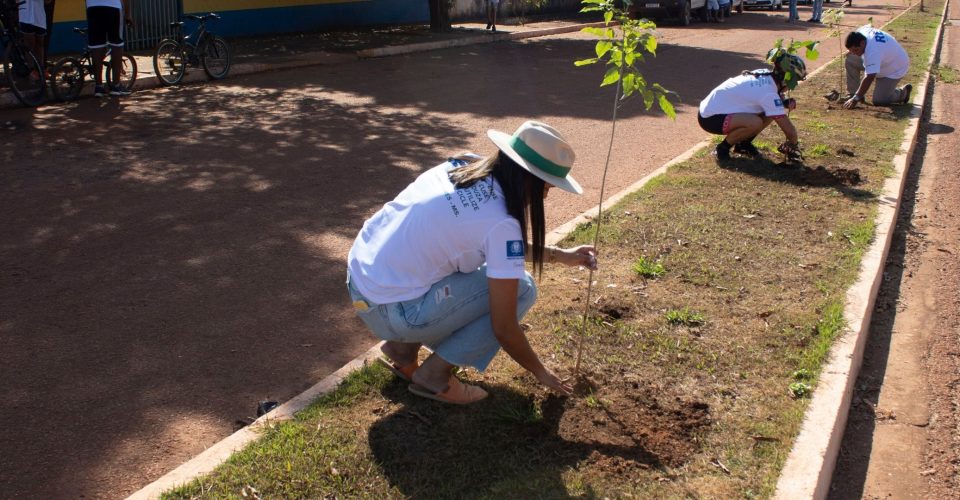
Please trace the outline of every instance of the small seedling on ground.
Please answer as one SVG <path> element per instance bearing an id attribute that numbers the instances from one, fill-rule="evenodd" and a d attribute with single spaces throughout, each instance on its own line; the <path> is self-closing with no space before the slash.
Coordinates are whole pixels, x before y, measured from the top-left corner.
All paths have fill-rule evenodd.
<path id="1" fill-rule="evenodd" d="M 653 261 L 642 255 L 633 265 L 633 270 L 639 275 L 645 278 L 657 278 L 661 276 L 665 273 L 665 267 L 658 261 Z"/>
<path id="2" fill-rule="evenodd" d="M 809 155 L 813 157 L 825 156 L 829 151 L 828 145 L 822 144 L 815 144 L 809 151 Z"/>
<path id="3" fill-rule="evenodd" d="M 702 325 L 705 321 L 704 316 L 698 312 L 692 311 L 687 308 L 676 310 L 669 310 L 665 315 L 668 322 L 675 325 L 694 326 Z"/>
<path id="4" fill-rule="evenodd" d="M 789 385 L 789 389 L 794 398 L 802 398 L 808 396 L 812 391 L 811 386 L 804 382 L 794 382 Z"/>

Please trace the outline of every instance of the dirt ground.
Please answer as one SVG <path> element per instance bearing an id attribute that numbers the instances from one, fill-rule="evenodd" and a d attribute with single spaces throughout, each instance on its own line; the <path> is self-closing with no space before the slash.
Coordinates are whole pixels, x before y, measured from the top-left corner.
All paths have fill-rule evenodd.
<path id="1" fill-rule="evenodd" d="M 345 255 L 362 221 L 425 168 L 462 149 L 489 153 L 486 128 L 512 131 L 523 119 L 540 118 L 567 132 L 579 156 L 576 175 L 587 190 L 583 197 L 557 196 L 548 200 L 548 225 L 557 226 L 597 203 L 609 120 L 609 91 L 597 91 L 603 68 L 574 69 L 571 62 L 593 53 L 592 39 L 572 34 L 516 43 L 493 44 L 230 79 L 222 83 L 145 91 L 124 100 L 82 100 L 72 104 L 0 111 L 0 211 L 5 219 L 0 227 L 0 394 L 0 496 L 32 498 L 116 498 L 126 496 L 233 432 L 237 422 L 253 416 L 258 400 L 288 400 L 366 349 L 375 341 L 347 309 L 343 287 Z M 606 193 L 618 192 L 706 136 L 695 123 L 696 104 L 719 80 L 759 65 L 763 53 L 777 39 L 823 37 L 823 28 L 783 23 L 784 13 L 752 13 L 732 17 L 721 29 L 706 24 L 664 29 L 660 57 L 648 63 L 650 77 L 682 95 L 675 124 L 643 111 L 637 101 L 624 105 Z M 846 17 L 853 24 L 895 15 L 878 4 L 858 4 Z M 828 43 L 815 68 L 837 53 Z"/>
<path id="2" fill-rule="evenodd" d="M 841 453 L 830 494 L 831 498 L 955 498 L 960 487 L 960 404 L 957 389 L 960 378 L 960 221 L 956 208 L 960 205 L 960 157 L 960 141 L 956 129 L 960 123 L 960 85 L 937 82 L 934 86 L 931 113 L 925 117 L 918 146 L 873 319 L 862 371 L 858 380 Z M 960 22 L 946 27 L 941 63 L 960 68 Z"/>

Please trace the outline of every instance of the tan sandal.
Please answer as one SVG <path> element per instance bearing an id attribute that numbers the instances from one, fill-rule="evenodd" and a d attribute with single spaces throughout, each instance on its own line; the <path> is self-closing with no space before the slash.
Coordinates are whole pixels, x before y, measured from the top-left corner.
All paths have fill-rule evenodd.
<path id="1" fill-rule="evenodd" d="M 384 357 L 380 357 L 376 359 L 398 377 L 408 382 L 411 382 L 413 374 L 419 367 L 417 360 L 407 365 L 402 366 Z"/>
<path id="2" fill-rule="evenodd" d="M 455 377 L 451 376 L 449 380 L 447 389 L 441 392 L 433 392 L 426 388 L 417 384 L 412 384 L 407 388 L 413 393 L 422 397 L 452 404 L 464 405 L 473 403 L 481 400 L 487 397 L 489 393 L 480 387 L 464 384 Z"/>

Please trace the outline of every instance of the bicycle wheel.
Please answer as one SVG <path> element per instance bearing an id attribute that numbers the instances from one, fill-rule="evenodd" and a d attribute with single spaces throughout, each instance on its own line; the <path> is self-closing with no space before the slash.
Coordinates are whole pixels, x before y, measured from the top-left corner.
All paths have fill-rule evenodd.
<path id="1" fill-rule="evenodd" d="M 229 71 L 231 63 L 229 48 L 226 42 L 223 38 L 216 36 L 211 36 L 200 53 L 203 68 L 206 73 L 211 79 L 218 80 L 226 77 Z"/>
<path id="2" fill-rule="evenodd" d="M 164 39 L 159 44 L 155 52 L 153 59 L 154 72 L 162 85 L 174 85 L 180 82 L 184 75 L 186 67 L 186 61 L 181 44 L 174 40 L 170 39 Z"/>
<path id="3" fill-rule="evenodd" d="M 86 74 L 86 70 L 83 64 L 78 59 L 71 57 L 67 57 L 59 60 L 55 63 L 51 72 L 50 80 L 50 84 L 54 97 L 61 101 L 70 101 L 76 99 L 80 94 L 83 88 Z"/>
<path id="4" fill-rule="evenodd" d="M 128 90 L 132 90 L 137 78 L 138 70 L 137 64 L 135 58 L 129 54 L 123 54 L 122 59 L 123 63 L 121 68 L 120 85 Z M 112 67 L 108 64 L 104 64 L 103 69 L 104 73 L 103 80 L 108 86 L 112 85 L 113 74 Z"/>
<path id="5" fill-rule="evenodd" d="M 7 45 L 3 65 L 10 89 L 21 103 L 29 107 L 36 107 L 46 99 L 46 81 L 43 77 L 43 69 L 31 50 L 14 42 Z"/>

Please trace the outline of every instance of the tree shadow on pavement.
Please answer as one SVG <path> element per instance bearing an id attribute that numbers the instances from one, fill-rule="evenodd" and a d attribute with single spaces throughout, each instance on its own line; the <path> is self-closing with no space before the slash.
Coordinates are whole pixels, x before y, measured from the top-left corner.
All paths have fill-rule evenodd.
<path id="1" fill-rule="evenodd" d="M 4 315 L 0 321 L 0 395 L 6 406 L 0 418 L 0 449 L 16 451 L 16 459 L 5 458 L 0 474 L 5 494 L 44 498 L 133 493 L 129 485 L 144 485 L 231 433 L 235 421 L 253 415 L 259 399 L 287 400 L 369 347 L 374 340 L 345 304 L 345 255 L 364 219 L 425 168 L 440 161 L 451 145 L 464 144 L 465 132 L 454 123 L 411 110 L 385 113 L 369 100 L 334 100 L 324 88 L 278 90 L 220 85 L 143 92 L 123 101 L 86 99 L 70 104 L 8 113 L 14 121 L 33 113 L 33 127 L 0 136 L 0 210 L 5 214 L 0 233 L 0 301 Z"/>

